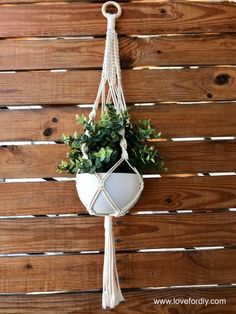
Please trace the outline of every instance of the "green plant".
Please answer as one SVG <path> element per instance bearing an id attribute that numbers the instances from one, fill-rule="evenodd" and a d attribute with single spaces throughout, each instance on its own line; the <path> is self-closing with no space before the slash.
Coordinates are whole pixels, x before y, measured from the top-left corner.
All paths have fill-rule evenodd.
<path id="1" fill-rule="evenodd" d="M 69 173 L 83 173 L 106 172 L 120 159 L 121 153 L 120 141 L 121 137 L 119 132 L 124 126 L 125 130 L 125 135 L 127 142 L 127 150 L 129 157 L 129 161 L 132 166 L 136 167 L 138 171 L 142 173 L 146 170 L 157 170 L 162 172 L 166 170 L 165 164 L 163 158 L 159 153 L 156 146 L 152 145 L 151 140 L 159 139 L 161 134 L 157 134 L 151 124 L 150 120 L 140 120 L 136 125 L 132 125 L 129 121 L 129 115 L 128 110 L 122 113 L 118 113 L 112 104 L 107 104 L 106 108 L 99 121 L 89 121 L 84 115 L 80 116 L 76 116 L 76 122 L 83 125 L 84 133 L 78 134 L 76 131 L 73 136 L 69 136 L 63 135 L 62 139 L 64 143 L 68 145 L 67 160 L 62 160 L 58 168 L 59 172 L 67 171 Z M 116 170 L 116 172 L 133 172 L 124 161 Z M 84 159 L 81 148 L 84 143 L 87 148 L 88 159 Z"/>

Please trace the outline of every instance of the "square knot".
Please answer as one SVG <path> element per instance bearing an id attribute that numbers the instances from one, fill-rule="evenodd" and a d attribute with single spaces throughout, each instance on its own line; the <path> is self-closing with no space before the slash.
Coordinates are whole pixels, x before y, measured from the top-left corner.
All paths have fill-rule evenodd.
<path id="1" fill-rule="evenodd" d="M 127 142 L 125 138 L 122 138 L 120 142 L 120 146 L 126 149 L 127 149 Z"/>

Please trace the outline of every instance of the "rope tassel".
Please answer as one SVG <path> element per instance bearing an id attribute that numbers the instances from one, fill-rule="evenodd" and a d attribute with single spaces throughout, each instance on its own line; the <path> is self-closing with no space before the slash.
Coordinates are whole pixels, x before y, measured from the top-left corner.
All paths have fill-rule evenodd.
<path id="1" fill-rule="evenodd" d="M 103 309 L 109 308 L 113 308 L 121 302 L 125 300 L 124 299 L 120 288 L 116 265 L 115 249 L 115 245 L 113 232 L 112 227 L 112 216 L 104 216 L 105 242 L 104 254 L 103 277 L 103 286 L 102 305 Z"/>

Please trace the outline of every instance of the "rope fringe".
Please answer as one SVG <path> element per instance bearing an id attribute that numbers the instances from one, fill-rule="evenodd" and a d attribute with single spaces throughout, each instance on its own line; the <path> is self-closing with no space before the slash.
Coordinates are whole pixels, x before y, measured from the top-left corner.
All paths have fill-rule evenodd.
<path id="1" fill-rule="evenodd" d="M 109 308 L 113 308 L 121 302 L 124 301 L 120 288 L 118 275 L 116 265 L 115 249 L 115 245 L 112 227 L 112 216 L 105 216 L 104 220 L 105 238 L 104 258 L 103 275 L 103 284 L 102 307 L 104 309 Z"/>

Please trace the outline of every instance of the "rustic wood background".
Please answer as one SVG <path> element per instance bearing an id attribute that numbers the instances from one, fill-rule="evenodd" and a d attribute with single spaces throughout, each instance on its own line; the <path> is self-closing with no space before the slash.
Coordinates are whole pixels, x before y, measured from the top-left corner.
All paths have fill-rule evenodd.
<path id="1" fill-rule="evenodd" d="M 123 13 L 117 24 L 120 41 L 122 72 L 126 98 L 134 121 L 143 118 L 151 118 L 156 128 L 162 131 L 163 141 L 156 143 L 166 159 L 169 170 L 167 175 L 148 174 L 145 179 L 145 189 L 140 200 L 130 214 L 114 221 L 117 250 L 118 271 L 126 302 L 108 313 L 133 314 L 141 313 L 186 314 L 232 314 L 236 312 L 236 186 L 236 3 L 227 1 L 158 1 L 147 2 L 139 0 L 135 2 L 122 1 Z M 56 172 L 56 166 L 65 155 L 65 146 L 59 142 L 61 133 L 71 134 L 76 128 L 75 113 L 88 113 L 87 105 L 91 104 L 95 97 L 101 70 L 106 22 L 100 11 L 101 3 L 94 1 L 59 2 L 52 0 L 0 0 L 0 210 L 0 314 L 46 314 L 105 313 L 101 309 L 103 246 L 103 218 L 89 217 L 77 197 L 73 177 L 59 176 Z M 154 305 L 153 298 L 226 298 L 227 305 Z"/>

